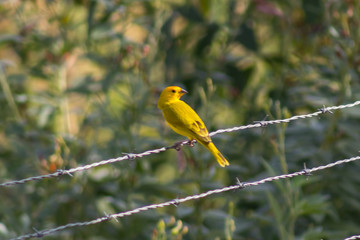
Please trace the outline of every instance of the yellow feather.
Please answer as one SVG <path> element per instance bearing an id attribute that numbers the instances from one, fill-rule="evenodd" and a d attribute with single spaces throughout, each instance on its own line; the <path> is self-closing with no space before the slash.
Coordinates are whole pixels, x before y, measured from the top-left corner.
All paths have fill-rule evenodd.
<path id="1" fill-rule="evenodd" d="M 161 94 L 158 101 L 158 108 L 161 110 L 166 121 L 173 130 L 177 133 L 186 137 L 187 137 L 191 140 L 195 140 L 207 148 L 217 160 L 220 166 L 224 167 L 229 165 L 229 163 L 214 145 L 210 137 L 207 129 L 205 125 L 201 119 L 198 115 L 189 105 L 184 102 L 180 100 L 181 96 L 188 92 L 176 86 L 171 86 L 164 89 Z"/>

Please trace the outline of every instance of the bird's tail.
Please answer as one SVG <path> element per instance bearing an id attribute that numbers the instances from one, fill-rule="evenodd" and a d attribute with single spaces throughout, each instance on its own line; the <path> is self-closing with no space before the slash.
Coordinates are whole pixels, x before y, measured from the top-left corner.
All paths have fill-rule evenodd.
<path id="1" fill-rule="evenodd" d="M 229 163 L 216 147 L 213 143 L 214 142 L 210 142 L 206 144 L 203 145 L 209 149 L 209 150 L 213 155 L 216 159 L 218 163 L 219 163 L 221 167 L 224 167 L 229 165 Z"/>

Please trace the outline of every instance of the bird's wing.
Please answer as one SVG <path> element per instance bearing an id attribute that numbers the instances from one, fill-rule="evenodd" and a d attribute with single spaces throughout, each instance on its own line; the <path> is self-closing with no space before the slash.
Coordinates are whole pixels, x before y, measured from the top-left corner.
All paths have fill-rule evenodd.
<path id="1" fill-rule="evenodd" d="M 208 131 L 205 125 L 201 119 L 193 109 L 189 105 L 184 102 L 180 100 L 171 104 L 165 109 L 163 109 L 163 113 L 166 120 L 173 129 L 178 133 L 185 136 L 190 138 L 199 140 L 203 142 L 211 142 Z"/>

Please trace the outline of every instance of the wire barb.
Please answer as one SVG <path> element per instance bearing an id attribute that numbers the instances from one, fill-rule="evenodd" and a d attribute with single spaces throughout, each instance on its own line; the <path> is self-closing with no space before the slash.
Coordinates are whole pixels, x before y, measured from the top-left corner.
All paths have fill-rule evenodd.
<path id="1" fill-rule="evenodd" d="M 179 142 L 171 146 L 146 151 L 138 154 L 132 153 L 128 153 L 126 156 L 104 160 L 90 164 L 66 170 L 60 170 L 54 173 L 50 174 L 26 178 L 21 180 L 17 180 L 3 183 L 0 184 L 0 187 L 22 184 L 32 181 L 40 180 L 62 176 L 66 174 L 72 176 L 73 173 L 81 171 L 89 170 L 89 169 L 107 164 L 138 158 L 141 158 L 148 155 L 157 154 L 166 151 L 170 149 L 175 149 L 179 151 L 181 147 L 187 144 L 190 145 L 188 140 Z M 260 121 L 257 123 L 243 126 L 239 126 L 231 128 L 224 129 L 220 129 L 209 134 L 211 136 L 222 133 L 228 132 L 239 131 L 247 129 L 256 128 L 274 124 L 287 123 L 291 121 L 308 118 L 315 117 L 327 112 L 332 113 L 332 110 L 337 110 L 341 109 L 354 107 L 360 105 L 360 101 L 356 101 L 356 102 L 344 105 L 328 107 L 323 106 L 319 111 L 312 113 L 303 115 L 299 115 L 284 119 L 265 121 Z"/>
<path id="2" fill-rule="evenodd" d="M 130 153 L 123 153 L 128 160 L 134 160 L 136 158 L 136 154 Z"/>
<path id="3" fill-rule="evenodd" d="M 20 240 L 32 238 L 37 237 L 42 237 L 60 231 L 70 228 L 85 226 L 91 225 L 110 220 L 112 218 L 116 219 L 146 211 L 153 209 L 166 207 L 172 205 L 177 206 L 181 203 L 206 197 L 212 195 L 221 193 L 237 189 L 243 189 L 249 186 L 257 186 L 265 183 L 288 178 L 292 178 L 298 176 L 307 175 L 304 173 L 308 172 L 310 173 L 334 167 L 342 164 L 349 163 L 355 161 L 360 160 L 360 156 L 356 156 L 351 158 L 340 160 L 329 164 L 316 167 L 309 169 L 299 171 L 293 173 L 275 176 L 270 177 L 256 181 L 252 182 L 242 183 L 237 177 L 237 184 L 217 189 L 212 190 L 195 195 L 189 196 L 182 198 L 178 198 L 161 203 L 148 205 L 124 212 L 109 215 L 105 213 L 105 216 L 86 222 L 69 223 L 69 224 L 50 229 L 39 231 L 35 231 L 37 233 L 20 236 L 10 240 Z M 359 239 L 357 235 L 352 237 L 345 240 L 350 240 Z"/>
<path id="4" fill-rule="evenodd" d="M 310 169 L 307 169 L 305 161 L 304 163 L 303 176 L 304 174 L 307 178 L 308 180 L 308 177 L 312 175 L 310 171 L 308 170 Z"/>
<path id="5" fill-rule="evenodd" d="M 71 177 L 73 177 L 73 175 L 67 170 L 61 169 L 57 169 L 56 173 L 58 173 L 58 176 L 67 175 Z"/>
<path id="6" fill-rule="evenodd" d="M 108 221 L 109 219 L 109 221 L 113 219 L 118 223 L 119 223 L 119 221 L 113 214 L 109 214 L 105 211 L 104 210 L 104 214 L 107 219 Z"/>
<path id="7" fill-rule="evenodd" d="M 322 114 L 329 113 L 333 114 L 333 112 L 329 109 L 331 108 L 327 108 L 324 104 L 323 107 L 319 109 L 318 109 Z"/>
<path id="8" fill-rule="evenodd" d="M 45 236 L 44 235 L 41 231 L 39 231 L 34 227 L 31 228 L 33 229 L 35 233 L 35 237 L 37 238 L 41 238 Z"/>
<path id="9" fill-rule="evenodd" d="M 265 127 L 270 124 L 269 123 L 269 122 L 265 120 L 270 116 L 268 115 L 266 115 L 263 120 L 259 121 L 253 121 L 255 122 L 253 123 L 260 124 L 261 127 Z"/>
<path id="10" fill-rule="evenodd" d="M 179 200 L 177 198 L 173 200 L 172 205 L 175 205 L 173 206 L 178 207 L 180 204 Z"/>
<path id="11" fill-rule="evenodd" d="M 238 186 L 238 190 L 239 188 L 240 190 L 245 188 L 246 187 L 246 183 L 241 182 L 239 178 L 237 176 L 236 178 L 236 182 Z"/>

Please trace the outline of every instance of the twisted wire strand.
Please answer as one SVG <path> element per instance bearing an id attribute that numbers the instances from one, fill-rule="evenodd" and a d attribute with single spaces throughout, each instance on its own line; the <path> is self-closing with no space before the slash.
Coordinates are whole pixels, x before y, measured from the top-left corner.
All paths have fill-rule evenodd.
<path id="1" fill-rule="evenodd" d="M 336 106 L 326 107 L 324 106 L 317 111 L 313 113 L 293 116 L 289 118 L 276 120 L 262 121 L 258 121 L 257 123 L 248 125 L 224 129 L 220 129 L 209 134 L 211 136 L 215 135 L 220 133 L 237 131 L 252 128 L 256 128 L 265 126 L 270 125 L 282 123 L 288 123 L 295 120 L 310 118 L 314 117 L 319 116 L 326 113 L 332 113 L 333 110 L 337 110 L 341 109 L 354 107 L 358 105 L 360 105 L 360 101 L 356 101 L 356 102 L 349 104 Z"/>
<path id="2" fill-rule="evenodd" d="M 181 203 L 206 197 L 215 194 L 217 194 L 237 189 L 243 189 L 250 186 L 255 186 L 269 182 L 282 179 L 291 178 L 304 175 L 309 176 L 314 172 L 334 167 L 342 164 L 349 163 L 355 161 L 360 160 L 360 156 L 350 158 L 341 160 L 335 162 L 320 166 L 308 169 L 306 167 L 301 171 L 296 172 L 288 174 L 279 175 L 265 178 L 257 181 L 251 182 L 241 182 L 237 178 L 237 184 L 221 188 L 208 191 L 200 194 L 188 196 L 183 198 L 175 199 L 171 200 L 158 204 L 153 204 L 141 207 L 131 210 L 124 212 L 117 213 L 108 215 L 86 222 L 82 222 L 72 223 L 54 228 L 39 231 L 35 231 L 35 233 L 24 235 L 11 239 L 12 240 L 20 240 L 32 238 L 40 238 L 50 234 L 70 228 L 86 226 L 95 224 L 114 219 L 122 218 L 128 216 L 153 209 L 161 208 L 172 205 L 177 206 Z M 347 240 L 360 239 L 358 235 L 345 239 Z"/>
<path id="3" fill-rule="evenodd" d="M 131 159 L 140 158 L 145 156 L 162 152 L 166 151 L 166 150 L 171 147 L 164 147 L 156 149 L 150 150 L 149 150 L 139 154 L 127 154 L 126 156 L 104 160 L 83 166 L 81 166 L 67 170 L 59 170 L 54 173 L 32 177 L 27 178 L 20 180 L 11 181 L 0 184 L 0 187 L 3 187 L 12 185 L 23 184 L 30 181 L 41 180 L 49 178 L 59 177 L 60 176 L 67 175 L 72 176 L 72 173 L 83 171 L 96 167 L 108 164 L 122 161 Z"/>
<path id="4" fill-rule="evenodd" d="M 96 167 L 112 163 L 121 162 L 119 161 L 129 160 L 163 152 L 172 149 L 179 149 L 183 146 L 189 144 L 188 140 L 176 143 L 172 146 L 155 149 L 136 154 L 134 153 L 130 153 L 122 157 L 114 158 L 97 162 L 90 164 L 66 170 L 59 170 L 54 173 L 26 178 L 24 179 L 11 181 L 0 184 L 0 187 L 4 187 L 14 185 L 23 184 L 32 181 L 40 180 L 57 177 L 65 175 L 73 176 L 71 175 L 76 172 L 83 171 Z M 254 124 L 252 124 L 223 129 L 220 129 L 209 134 L 211 136 L 222 133 L 229 132 L 238 131 L 253 128 L 263 127 L 269 125 L 284 123 L 287 123 L 296 120 L 314 117 L 319 116 L 326 113 L 332 113 L 332 110 L 337 110 L 346 108 L 350 108 L 355 106 L 360 105 L 360 100 L 350 104 L 328 107 L 324 106 L 316 112 L 308 114 L 294 116 L 289 118 L 276 120 L 264 121 L 260 121 Z"/>
<path id="5" fill-rule="evenodd" d="M 350 237 L 349 237 L 343 240 L 353 240 L 360 239 L 360 235 L 355 235 Z"/>

